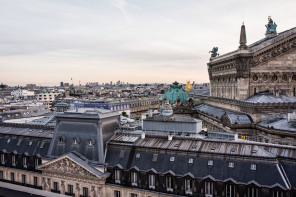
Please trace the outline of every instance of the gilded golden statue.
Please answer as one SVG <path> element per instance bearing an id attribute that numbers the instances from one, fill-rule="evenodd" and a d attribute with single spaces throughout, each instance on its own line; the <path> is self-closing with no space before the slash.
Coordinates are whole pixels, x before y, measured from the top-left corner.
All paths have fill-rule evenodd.
<path id="1" fill-rule="evenodd" d="M 190 90 L 192 89 L 192 85 L 190 84 L 190 80 L 188 80 L 186 85 L 185 90 L 189 91 Z"/>

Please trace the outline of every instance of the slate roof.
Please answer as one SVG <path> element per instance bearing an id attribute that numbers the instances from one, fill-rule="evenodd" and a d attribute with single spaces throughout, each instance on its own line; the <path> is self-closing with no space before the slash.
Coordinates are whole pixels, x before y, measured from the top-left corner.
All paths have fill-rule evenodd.
<path id="1" fill-rule="evenodd" d="M 208 114 L 219 119 L 225 114 L 227 115 L 232 125 L 233 124 L 249 124 L 253 122 L 251 118 L 251 117 L 246 114 L 222 108 L 212 106 L 210 105 L 202 104 L 197 106 L 196 107 L 195 105 L 194 110 L 200 111 L 204 113 Z"/>
<path id="2" fill-rule="evenodd" d="M 0 126 L 0 134 L 5 135 L 18 136 L 22 136 L 40 138 L 44 138 L 51 139 L 53 135 L 54 130 L 53 129 L 35 128 L 23 127 L 4 126 Z"/>
<path id="3" fill-rule="evenodd" d="M 160 114 L 156 115 L 151 116 L 153 117 L 148 117 L 143 121 L 159 121 L 164 122 L 162 121 L 171 122 L 189 122 L 193 123 L 197 122 L 197 119 L 193 118 L 189 116 L 188 116 L 173 114 L 169 116 L 164 116 Z"/>
<path id="4" fill-rule="evenodd" d="M 292 97 L 290 97 L 284 94 L 280 94 L 279 96 L 276 96 L 271 93 L 267 92 L 262 92 L 264 93 L 258 93 L 242 101 L 245 101 L 243 102 L 260 103 L 281 103 L 296 102 L 296 98 Z"/>
<path id="5" fill-rule="evenodd" d="M 228 160 L 215 158 L 211 156 L 208 157 L 179 155 L 172 153 L 162 153 L 158 154 L 157 161 L 152 161 L 153 156 L 156 152 L 151 151 L 144 152 L 135 150 L 133 151 L 126 150 L 122 158 L 120 158 L 120 150 L 116 149 L 108 149 L 106 160 L 109 166 L 115 166 L 119 164 L 126 170 L 136 166 L 141 171 L 148 171 L 152 168 L 156 170 L 158 173 L 163 174 L 171 170 L 175 174 L 179 176 L 183 176 L 189 173 L 193 174 L 193 176 L 198 178 L 203 179 L 209 176 L 213 177 L 214 179 L 223 181 L 232 178 L 237 182 L 247 184 L 252 181 L 254 181 L 263 186 L 271 187 L 276 184 L 280 184 L 283 188 L 287 188 L 280 171 L 275 163 L 264 162 L 244 161 L 229 159 Z M 252 163 L 256 164 L 256 171 L 249 170 Z M 228 168 L 229 161 L 234 162 L 234 168 Z M 213 166 L 208 166 L 208 160 L 213 160 Z M 134 158 L 137 152 L 141 154 L 139 159 Z M 175 160 L 170 163 L 170 157 L 175 155 Z M 188 164 L 189 158 L 193 158 L 193 164 Z"/>
<path id="6" fill-rule="evenodd" d="M 31 156 L 39 154 L 42 157 L 46 157 L 48 149 L 49 149 L 50 141 L 48 140 L 37 140 L 35 139 L 31 140 L 20 138 L 15 138 L 3 137 L 1 138 L 0 139 L 0 151 L 4 151 L 4 150 L 9 153 L 13 152 L 18 154 L 22 154 L 27 153 Z"/>
<path id="7" fill-rule="evenodd" d="M 194 94 L 192 95 L 206 96 L 210 96 L 210 90 L 208 89 L 191 89 L 191 90 L 187 92 L 191 95 Z"/>
<path id="8" fill-rule="evenodd" d="M 289 122 L 288 119 L 283 118 L 283 119 L 274 120 L 273 122 L 269 122 L 265 121 L 263 123 L 263 121 L 259 123 L 258 124 L 265 127 L 274 127 L 272 128 L 282 130 L 295 131 L 296 133 L 296 122 L 292 121 Z"/>

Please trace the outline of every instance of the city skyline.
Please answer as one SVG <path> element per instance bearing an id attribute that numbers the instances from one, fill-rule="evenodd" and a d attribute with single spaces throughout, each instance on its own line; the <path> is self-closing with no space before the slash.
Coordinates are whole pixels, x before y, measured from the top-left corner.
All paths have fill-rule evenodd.
<path id="1" fill-rule="evenodd" d="M 71 78 L 78 83 L 96 82 L 100 83 L 119 80 L 131 83 L 150 83 L 157 82 L 170 83 L 176 80 L 181 83 L 191 80 L 197 83 L 208 82 L 207 64 L 210 56 L 209 51 L 214 47 L 219 47 L 218 53 L 223 54 L 237 49 L 239 40 L 240 27 L 243 21 L 246 25 L 247 45 L 255 41 L 264 38 L 267 17 L 271 16 L 278 26 L 278 33 L 296 26 L 291 9 L 296 5 L 293 1 L 286 1 L 284 5 L 279 1 L 242 2 L 232 1 L 223 2 L 191 1 L 132 1 L 117 0 L 111 1 L 73 1 L 69 2 L 53 1 L 38 1 L 30 0 L 25 3 L 21 1 L 1 1 L 0 12 L 0 42 L 2 46 L 0 50 L 0 82 L 10 85 L 24 85 L 28 83 L 35 83 L 39 85 L 58 85 L 60 81 L 71 82 Z"/>

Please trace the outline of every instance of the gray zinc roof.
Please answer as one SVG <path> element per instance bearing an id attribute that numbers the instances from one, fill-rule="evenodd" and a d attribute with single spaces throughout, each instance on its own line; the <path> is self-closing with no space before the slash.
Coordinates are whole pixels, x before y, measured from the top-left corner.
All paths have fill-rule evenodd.
<path id="1" fill-rule="evenodd" d="M 284 94 L 280 94 L 279 96 L 275 96 L 271 93 L 267 92 L 262 92 L 264 93 L 258 93 L 244 100 L 244 102 L 259 103 L 286 103 L 291 102 L 295 103 L 296 102 L 296 98 L 292 97 L 290 97 Z"/>

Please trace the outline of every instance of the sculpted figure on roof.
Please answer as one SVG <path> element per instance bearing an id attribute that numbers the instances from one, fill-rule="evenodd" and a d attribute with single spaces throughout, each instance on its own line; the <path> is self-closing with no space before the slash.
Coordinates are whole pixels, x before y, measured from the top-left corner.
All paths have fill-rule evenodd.
<path id="1" fill-rule="evenodd" d="M 273 21 L 269 15 L 268 20 L 269 21 L 267 25 L 265 25 L 267 29 L 266 32 L 266 34 L 269 34 L 276 33 L 276 30 L 277 26 L 275 22 L 273 22 Z"/>
<path id="2" fill-rule="evenodd" d="M 219 56 L 218 52 L 217 54 L 218 51 L 218 47 L 213 47 L 212 51 L 209 51 L 210 54 L 211 52 L 211 58 L 213 58 Z"/>

